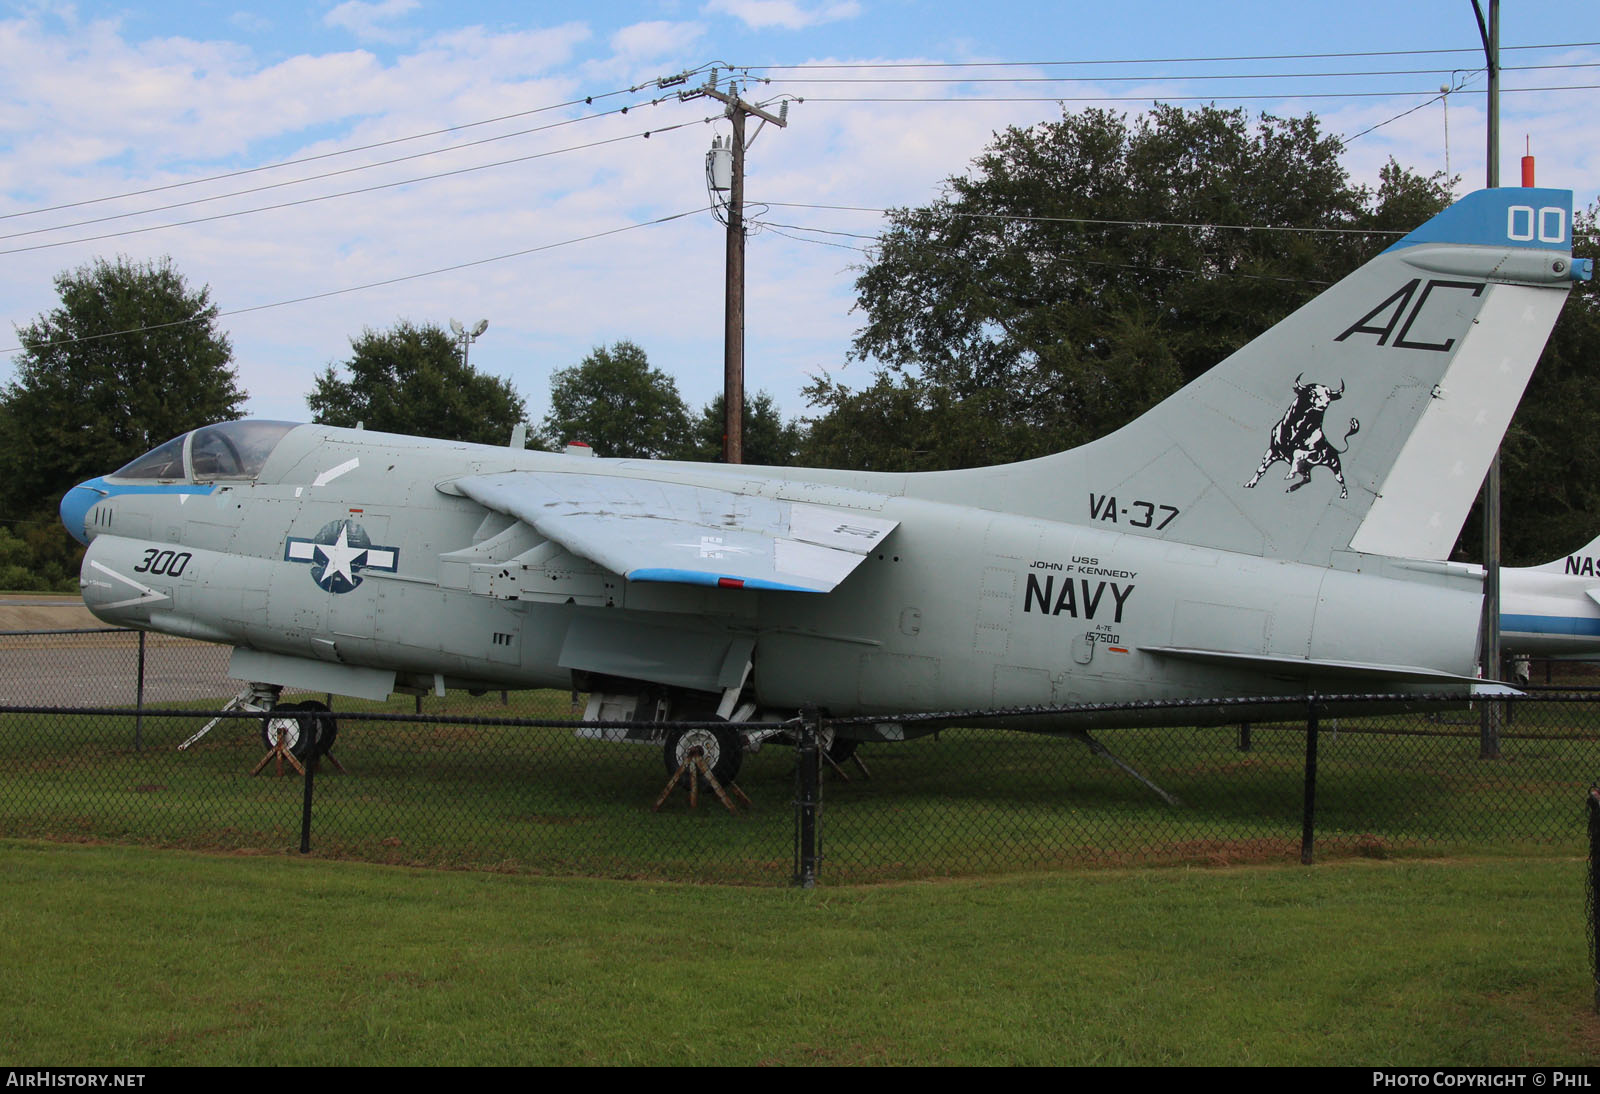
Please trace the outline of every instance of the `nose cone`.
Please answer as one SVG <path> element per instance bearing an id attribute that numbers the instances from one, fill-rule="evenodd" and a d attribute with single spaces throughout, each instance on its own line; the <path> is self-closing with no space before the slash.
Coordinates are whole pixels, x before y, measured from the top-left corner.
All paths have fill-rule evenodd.
<path id="1" fill-rule="evenodd" d="M 101 480 L 93 479 L 76 485 L 63 496 L 59 510 L 62 522 L 67 530 L 78 542 L 87 545 L 90 537 L 88 532 L 86 519 L 89 511 L 97 502 L 110 494 L 101 484 Z"/>

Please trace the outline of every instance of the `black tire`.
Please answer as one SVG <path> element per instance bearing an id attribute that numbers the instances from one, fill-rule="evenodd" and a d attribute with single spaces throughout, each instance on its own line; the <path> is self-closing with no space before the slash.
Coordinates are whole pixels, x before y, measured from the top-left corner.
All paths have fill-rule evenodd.
<path id="1" fill-rule="evenodd" d="M 721 786 L 727 787 L 735 780 L 742 765 L 743 742 L 739 734 L 730 728 L 718 727 L 689 727 L 669 731 L 663 749 L 663 764 L 669 776 L 676 774 L 686 759 L 689 749 L 698 746 L 703 750 L 713 775 Z M 682 777 L 682 785 L 687 787 L 694 772 L 688 770 Z"/>
<path id="2" fill-rule="evenodd" d="M 338 728 L 336 720 L 331 716 L 330 709 L 326 704 L 316 700 L 306 700 L 299 704 L 301 710 L 308 713 L 324 715 L 323 717 L 307 719 L 315 724 L 318 730 L 316 734 L 316 743 L 319 756 L 330 753 L 337 736 Z M 296 752 L 298 758 L 305 759 L 302 753 Z"/>
<path id="3" fill-rule="evenodd" d="M 319 754 L 325 754 L 330 750 L 337 735 L 337 724 L 331 717 L 314 718 L 309 715 L 328 712 L 329 707 L 313 699 L 298 703 L 278 704 L 262 721 L 261 735 L 264 746 L 269 749 L 274 748 L 280 735 L 288 734 L 288 749 L 295 758 L 304 761 L 310 752 L 313 736 L 317 738 L 316 743 Z"/>
<path id="4" fill-rule="evenodd" d="M 827 750 L 828 757 L 835 764 L 841 765 L 854 756 L 860 743 L 857 738 L 847 738 L 835 736 Z"/>

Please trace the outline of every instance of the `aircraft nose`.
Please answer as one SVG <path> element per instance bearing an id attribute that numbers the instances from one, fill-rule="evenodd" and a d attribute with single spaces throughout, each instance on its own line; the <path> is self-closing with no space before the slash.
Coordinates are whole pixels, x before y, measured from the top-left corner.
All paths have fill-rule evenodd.
<path id="1" fill-rule="evenodd" d="M 99 501 L 108 495 L 108 491 L 101 486 L 97 478 L 74 486 L 62 498 L 59 509 L 61 520 L 66 529 L 78 542 L 87 545 L 90 539 L 86 520 L 89 510 Z"/>

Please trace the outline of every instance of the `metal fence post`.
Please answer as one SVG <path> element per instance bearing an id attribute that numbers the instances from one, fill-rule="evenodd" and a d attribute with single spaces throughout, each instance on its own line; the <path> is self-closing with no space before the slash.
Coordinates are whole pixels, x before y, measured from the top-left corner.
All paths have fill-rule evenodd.
<path id="1" fill-rule="evenodd" d="M 1312 864 L 1314 848 L 1315 807 L 1317 768 L 1317 750 L 1319 730 L 1316 698 L 1314 694 L 1307 699 L 1307 715 L 1301 849 L 1301 863 L 1307 865 Z"/>
<path id="2" fill-rule="evenodd" d="M 815 887 L 817 868 L 817 819 L 820 802 L 820 726 L 816 707 L 808 704 L 802 712 L 802 721 L 797 743 L 797 782 L 795 824 L 795 869 L 792 885 L 804 888 Z"/>
<path id="3" fill-rule="evenodd" d="M 306 720 L 301 724 L 301 733 L 307 736 L 304 769 L 300 854 L 310 853 L 310 834 L 315 773 L 319 764 L 325 733 L 324 715 L 320 712 L 307 712 Z"/>
<path id="4" fill-rule="evenodd" d="M 136 689 L 135 746 L 136 751 L 142 750 L 142 712 L 144 704 L 146 664 L 146 632 L 140 630 L 138 634 L 138 643 Z"/>
<path id="5" fill-rule="evenodd" d="M 1502 703 L 1492 700 L 1483 700 L 1480 710 L 1480 759 L 1496 759 L 1500 757 L 1500 745 L 1502 714 Z"/>
<path id="6" fill-rule="evenodd" d="M 1595 1012 L 1600 1015 L 1600 784 L 1592 784 L 1587 795 L 1589 846 L 1586 904 L 1586 920 L 1591 972 L 1593 980 Z"/>

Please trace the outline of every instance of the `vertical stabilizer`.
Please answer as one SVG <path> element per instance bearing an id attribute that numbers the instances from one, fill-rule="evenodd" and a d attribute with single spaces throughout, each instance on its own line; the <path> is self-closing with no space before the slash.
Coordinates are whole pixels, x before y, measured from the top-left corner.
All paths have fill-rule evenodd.
<path id="1" fill-rule="evenodd" d="M 1326 565 L 1332 554 L 1346 550 L 1441 560 L 1451 548 L 1575 277 L 1587 277 L 1589 263 L 1571 259 L 1571 192 L 1504 188 L 1469 194 L 1125 428 L 1076 450 L 999 469 L 929 476 L 926 494 L 1133 534 Z"/>

